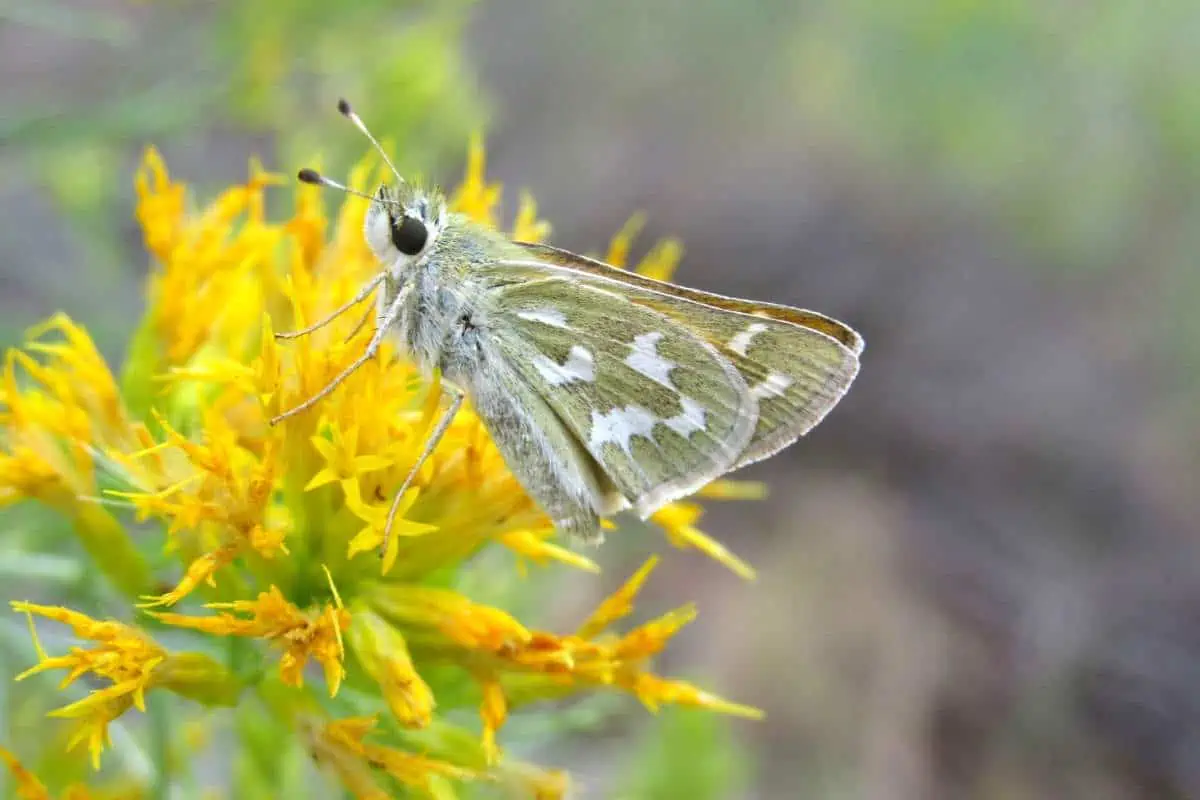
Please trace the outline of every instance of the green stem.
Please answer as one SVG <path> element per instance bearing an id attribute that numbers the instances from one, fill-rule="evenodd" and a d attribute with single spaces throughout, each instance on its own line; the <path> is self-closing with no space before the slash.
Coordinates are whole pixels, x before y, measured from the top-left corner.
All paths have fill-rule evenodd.
<path id="1" fill-rule="evenodd" d="M 131 339 L 121 377 L 122 397 L 131 414 L 140 419 L 147 420 L 156 392 L 154 377 L 162 372 L 162 347 L 151 314 L 146 314 Z"/>
<path id="2" fill-rule="evenodd" d="M 163 693 L 147 705 L 151 741 L 150 745 L 155 771 L 150 797 L 154 800 L 169 800 L 171 785 L 171 747 L 170 706 L 174 699 Z"/>
<path id="3" fill-rule="evenodd" d="M 85 549 L 104 575 L 127 597 L 138 598 L 152 591 L 152 573 L 146 560 L 138 550 L 121 523 L 98 504 L 82 502 L 73 511 L 72 518 L 75 532 Z"/>

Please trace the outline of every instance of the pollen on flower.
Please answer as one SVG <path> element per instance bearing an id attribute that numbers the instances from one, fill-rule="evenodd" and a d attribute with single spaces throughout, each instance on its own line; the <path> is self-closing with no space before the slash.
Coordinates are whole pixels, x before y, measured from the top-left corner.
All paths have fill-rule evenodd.
<path id="1" fill-rule="evenodd" d="M 350 540 L 347 546 L 346 557 L 350 559 L 364 553 L 376 552 L 383 541 L 391 503 L 368 504 L 364 502 L 356 483 L 347 488 L 346 507 L 365 524 Z M 397 559 L 402 541 L 407 538 L 428 535 L 438 530 L 437 526 L 411 521 L 405 517 L 418 498 L 421 488 L 415 487 L 408 490 L 400 500 L 391 530 L 391 538 L 381 560 L 381 573 L 385 575 L 391 571 Z"/>
<path id="2" fill-rule="evenodd" d="M 392 465 L 392 460 L 382 456 L 369 453 L 360 453 L 358 446 L 359 426 L 353 425 L 345 430 L 335 426 L 331 439 L 320 436 L 311 437 L 312 445 L 320 454 L 326 464 L 310 480 L 304 490 L 311 490 L 330 483 L 339 482 L 348 496 L 353 492 L 357 492 L 357 480 L 361 474 L 386 468 Z M 350 488 L 350 483 L 354 483 L 354 488 Z"/>
<path id="3" fill-rule="evenodd" d="M 39 663 L 23 672 L 18 679 L 52 669 L 69 669 L 67 684 L 90 672 L 107 679 L 135 697 L 135 702 L 141 709 L 145 690 L 151 672 L 166 656 L 165 651 L 141 631 L 128 625 L 113 621 L 96 621 L 85 615 L 63 607 L 40 605 L 14 600 L 11 604 L 14 611 L 26 614 L 40 659 Z M 98 646 L 90 650 L 75 648 L 69 656 L 49 657 L 37 641 L 32 619 L 35 614 L 70 626 L 77 638 L 94 641 Z"/>
<path id="4" fill-rule="evenodd" d="M 282 233 L 278 226 L 268 225 L 263 218 L 263 193 L 268 186 L 282 184 L 284 177 L 266 172 L 253 163 L 248 183 L 226 190 L 198 216 L 184 213 L 184 187 L 170 181 L 160 155 L 150 149 L 138 178 L 138 217 L 142 224 L 147 246 L 158 262 L 150 280 L 149 331 L 161 344 L 156 354 L 158 371 L 185 364 L 197 355 L 206 343 L 215 340 L 229 351 L 243 344 L 237 338 L 254 325 L 263 303 L 257 272 L 268 266 Z"/>

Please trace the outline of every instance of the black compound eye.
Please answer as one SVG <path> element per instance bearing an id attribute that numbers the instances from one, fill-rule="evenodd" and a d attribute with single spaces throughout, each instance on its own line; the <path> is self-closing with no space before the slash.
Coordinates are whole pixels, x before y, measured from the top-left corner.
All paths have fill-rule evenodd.
<path id="1" fill-rule="evenodd" d="M 395 247 L 403 254 L 412 256 L 419 254 L 426 244 L 428 237 L 428 232 L 426 227 L 420 220 L 406 215 L 398 219 L 393 219 L 391 226 L 391 240 Z"/>

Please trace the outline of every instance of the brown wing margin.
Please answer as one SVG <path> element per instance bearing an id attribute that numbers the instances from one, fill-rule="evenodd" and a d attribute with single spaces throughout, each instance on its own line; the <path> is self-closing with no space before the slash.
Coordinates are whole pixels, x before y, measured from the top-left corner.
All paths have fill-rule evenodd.
<path id="1" fill-rule="evenodd" d="M 693 289 L 649 278 L 632 271 L 617 268 L 603 262 L 547 245 L 521 242 L 515 242 L 537 259 L 571 269 L 581 270 L 641 287 L 648 290 L 675 296 L 714 307 L 746 314 L 764 316 L 812 329 L 833 337 L 858 355 L 863 351 L 863 340 L 857 332 L 838 321 L 815 312 L 777 304 L 744 300 Z"/>

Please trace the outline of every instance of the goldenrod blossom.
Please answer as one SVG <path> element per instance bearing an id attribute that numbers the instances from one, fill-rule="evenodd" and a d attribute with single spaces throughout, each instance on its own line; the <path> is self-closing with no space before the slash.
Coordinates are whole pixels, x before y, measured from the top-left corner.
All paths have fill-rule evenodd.
<path id="1" fill-rule="evenodd" d="M 752 718 L 762 715 L 757 709 L 729 702 L 682 681 L 665 679 L 648 671 L 647 664 L 680 629 L 695 618 L 695 609 L 688 605 L 619 635 L 603 635 L 611 626 L 632 612 L 634 599 L 657 562 L 652 558 L 617 591 L 604 601 L 574 634 L 560 635 L 528 629 L 503 611 L 473 602 L 453 591 L 422 587 L 401 586 L 379 587 L 369 601 L 380 616 L 409 631 L 407 642 L 412 651 L 434 660 L 458 661 L 468 664 L 480 687 L 485 750 L 492 759 L 496 758 L 495 733 L 507 718 L 509 701 L 504 678 L 512 678 L 513 698 L 517 702 L 556 696 L 583 688 L 609 687 L 627 691 L 652 710 L 666 704 L 692 705 Z"/>
<path id="2" fill-rule="evenodd" d="M 86 742 L 94 765 L 98 768 L 100 755 L 108 740 L 108 724 L 132 707 L 145 712 L 145 693 L 153 687 L 162 687 L 211 704 L 229 704 L 236 693 L 223 669 L 205 655 L 189 653 L 170 654 L 144 632 L 132 626 L 114 621 L 99 621 L 65 608 L 14 601 L 11 608 L 27 615 L 39 662 L 16 677 L 18 681 L 49 669 L 69 670 L 59 687 L 63 689 L 87 673 L 108 681 L 110 685 L 93 691 L 80 700 L 52 711 L 51 716 L 76 720 L 68 747 Z M 76 637 L 97 644 L 91 648 L 74 647 L 65 656 L 50 656 L 43 649 L 33 626 L 34 614 L 71 626 Z"/>
<path id="3" fill-rule="evenodd" d="M 406 727 L 425 727 L 431 722 L 436 702 L 431 689 L 418 673 L 412 661 L 407 644 L 401 632 L 367 606 L 354 611 L 354 625 L 348 630 L 348 643 L 362 665 L 364 670 L 379 686 L 384 699 L 395 718 Z"/>
<path id="4" fill-rule="evenodd" d="M 147 440 L 144 426 L 130 418 L 123 405 L 112 376 L 88 335 L 62 314 L 57 314 L 31 331 L 24 351 L 9 351 L 6 355 L 0 396 L 0 506 L 25 497 L 34 498 L 62 512 L 73 522 L 73 529 L 99 568 L 125 592 L 136 593 L 150 585 L 149 568 L 121 525 L 98 502 L 95 471 L 109 466 L 109 454 L 139 447 Z"/>
<path id="5" fill-rule="evenodd" d="M 67 683 L 87 673 L 104 684 L 52 714 L 71 719 L 71 740 L 86 743 L 97 763 L 114 719 L 147 703 L 146 694 L 161 688 L 208 706 L 242 703 L 271 710 L 244 733 L 270 742 L 257 759 L 270 771 L 281 751 L 302 749 L 357 797 L 385 798 L 396 785 L 441 800 L 463 782 L 493 782 L 521 796 L 556 799 L 568 793 L 567 775 L 516 761 L 503 748 L 502 728 L 532 703 L 602 690 L 623 692 L 652 709 L 674 703 L 754 718 L 758 712 L 656 672 L 652 660 L 697 613 L 690 604 L 619 632 L 656 562 L 653 558 L 570 633 L 542 631 L 476 595 L 469 560 L 486 550 L 508 550 L 521 570 L 551 565 L 598 573 L 597 554 L 575 552 L 517 482 L 472 409 L 461 410 L 401 501 L 389 551 L 381 563 L 376 551 L 394 493 L 414 465 L 441 410 L 442 389 L 394 351 L 390 344 L 312 409 L 271 426 L 272 417 L 312 396 L 360 355 L 370 334 L 369 302 L 305 336 L 280 340 L 275 333 L 306 327 L 347 302 L 379 266 L 362 238 L 366 199 L 348 194 L 333 215 L 318 187 L 279 188 L 283 179 L 252 163 L 249 178 L 196 210 L 157 152 L 149 149 L 137 176 L 138 216 L 152 263 L 147 307 L 119 379 L 107 367 L 85 331 L 61 314 L 31 333 L 24 348 L 7 353 L 0 388 L 0 504 L 34 498 L 64 515 L 105 581 L 132 607 L 129 622 L 101 622 L 64 608 L 15 602 L 14 609 L 71 625 L 80 644 L 61 656 L 48 656 L 34 636 L 38 662 L 25 673 L 67 669 Z M 687 501 L 664 507 L 651 518 L 670 543 L 702 552 L 749 578 L 751 568 L 696 527 L 701 507 Z M 450 196 L 453 210 L 499 228 L 501 187 L 486 180 L 483 143 L 472 141 L 465 180 Z M 540 242 L 551 233 L 531 196 L 522 195 L 511 229 L 517 239 Z M 669 277 L 683 252 L 676 242 L 652 247 L 635 268 L 657 278 Z M 629 265 L 639 217 L 612 239 L 607 258 L 619 266 Z M 758 485 L 719 480 L 701 492 L 712 498 L 758 497 Z M 266 213 L 268 192 L 294 196 L 294 210 L 277 221 Z M 378 169 L 368 162 L 352 170 L 349 187 L 368 192 Z M 325 692 L 304 679 L 310 660 L 322 667 Z M 31 775 L 19 771 L 21 791 L 40 791 Z M 449 713 L 464 707 L 478 714 L 463 725 Z M 196 642 L 196 650 L 176 651 L 177 641 Z M 278 651 L 279 670 L 262 668 Z"/>
<path id="6" fill-rule="evenodd" d="M 148 612 L 163 623 L 205 632 L 213 635 L 258 638 L 283 649 L 280 667 L 281 676 L 286 685 L 303 686 L 302 670 L 310 657 L 323 667 L 330 695 L 336 695 L 344 675 L 342 632 L 350 624 L 350 615 L 345 609 L 329 605 L 316 614 L 305 613 L 286 600 L 277 587 L 272 586 L 254 600 L 205 604 L 209 609 L 225 609 L 242 614 L 249 614 L 249 618 L 227 613 L 206 617 L 195 617 L 171 612 Z"/>

